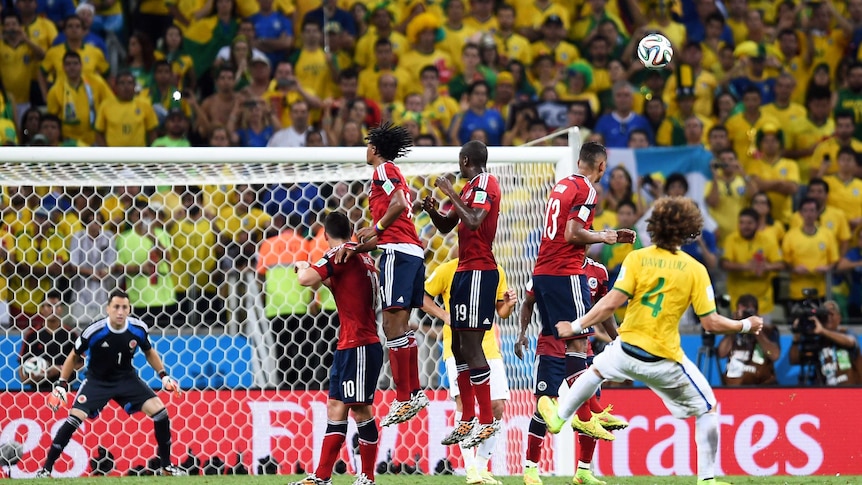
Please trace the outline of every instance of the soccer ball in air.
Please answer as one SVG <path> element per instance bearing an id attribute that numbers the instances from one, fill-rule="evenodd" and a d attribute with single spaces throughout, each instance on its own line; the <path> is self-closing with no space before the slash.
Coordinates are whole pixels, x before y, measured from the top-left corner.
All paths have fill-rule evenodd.
<path id="1" fill-rule="evenodd" d="M 673 49 L 670 41 L 664 36 L 660 34 L 649 34 L 639 42 L 637 50 L 637 56 L 640 62 L 648 69 L 661 69 L 667 66 L 670 62 L 673 56 Z"/>
<path id="2" fill-rule="evenodd" d="M 28 358 L 23 364 L 23 370 L 27 373 L 32 374 L 39 373 L 43 373 L 47 370 L 48 366 L 47 360 L 41 357 L 36 356 Z"/>

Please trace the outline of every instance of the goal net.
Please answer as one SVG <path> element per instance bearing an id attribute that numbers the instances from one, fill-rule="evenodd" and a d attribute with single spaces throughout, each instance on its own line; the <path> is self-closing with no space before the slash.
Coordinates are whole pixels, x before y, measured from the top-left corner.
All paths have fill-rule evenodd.
<path id="1" fill-rule="evenodd" d="M 292 268 L 293 261 L 316 261 L 327 249 L 320 222 L 328 211 L 343 211 L 357 227 L 369 224 L 367 196 L 372 169 L 365 164 L 365 148 L 299 149 L 212 149 L 4 148 L 0 153 L 3 229 L 0 233 L 0 351 L 0 400 L 5 413 L 0 419 L 0 443 L 16 441 L 23 445 L 23 459 L 10 472 L 16 477 L 32 476 L 42 463 L 52 437 L 67 415 L 48 411 L 44 401 L 76 333 L 103 316 L 107 293 L 121 287 L 131 295 L 132 315 L 149 323 L 151 340 L 185 393 L 177 398 L 160 391 L 160 381 L 138 352 L 135 366 L 168 405 L 172 422 L 174 459 L 195 473 L 299 473 L 315 469 L 325 429 L 328 375 L 338 331 L 334 301 L 325 288 L 316 291 L 298 286 Z M 521 300 L 537 254 L 544 203 L 558 171 L 571 173 L 575 147 L 490 148 L 489 168 L 500 180 L 503 196 L 495 249 L 496 258 Z M 382 469 L 442 473 L 462 467 L 458 448 L 439 445 L 453 420 L 441 344 L 442 324 L 416 309 L 410 320 L 418 325 L 421 380 L 433 404 L 409 423 L 382 429 L 377 461 Z M 89 473 L 146 474 L 155 451 L 151 421 L 139 413 L 129 416 L 113 402 L 76 434 L 54 470 L 58 476 L 81 476 Z M 527 427 L 534 407 L 531 391 L 533 353 L 518 361 L 512 350 L 519 329 L 515 315 L 496 324 L 512 394 L 504 415 L 504 435 L 492 460 L 494 474 L 521 474 Z M 457 237 L 438 234 L 420 205 L 424 195 L 444 196 L 433 186 L 437 176 L 457 177 L 458 148 L 416 148 L 399 164 L 410 185 L 416 228 L 426 249 L 426 273 L 451 257 Z M 549 445 L 541 463 L 544 471 L 566 471 L 574 459 L 565 438 L 557 438 L 556 459 Z M 356 428 L 351 419 L 340 470 L 351 474 L 357 469 Z M 387 362 L 381 376 L 375 413 L 382 418 L 394 396 Z M 77 388 L 84 377 L 80 372 L 72 387 Z"/>

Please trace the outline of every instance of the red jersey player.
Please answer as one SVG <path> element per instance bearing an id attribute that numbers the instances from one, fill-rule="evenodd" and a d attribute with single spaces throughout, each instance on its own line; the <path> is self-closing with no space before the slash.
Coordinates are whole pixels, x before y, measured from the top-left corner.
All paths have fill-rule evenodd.
<path id="1" fill-rule="evenodd" d="M 601 179 L 607 167 L 607 151 L 600 143 L 588 142 L 581 147 L 577 172 L 559 181 L 552 190 L 546 207 L 544 224 L 539 251 L 533 274 L 533 289 L 542 324 L 542 335 L 559 338 L 555 326 L 558 321 L 569 321 L 565 316 L 582 317 L 590 307 L 591 299 L 584 267 L 587 245 L 595 243 L 613 244 L 619 242 L 633 242 L 634 232 L 626 230 L 596 232 L 588 229 L 592 224 L 597 195 L 593 185 Z M 568 339 L 566 352 L 564 376 L 576 375 L 587 367 L 585 350 L 573 339 Z M 592 434 L 613 440 L 613 435 L 603 429 L 598 419 L 591 419 L 584 424 L 575 418 L 573 425 L 577 431 L 579 426 L 589 428 Z M 538 480 L 538 473 L 533 463 L 527 463 L 525 470 L 525 481 Z M 542 421 L 537 409 L 530 427 L 537 432 Z M 559 380 L 558 369 L 543 372 L 539 373 Z M 555 380 L 546 384 L 555 393 L 561 382 Z M 537 364 L 551 363 L 549 359 Z"/>
<path id="2" fill-rule="evenodd" d="M 359 254 L 342 264 L 335 264 L 334 259 L 338 248 L 350 243 L 351 231 L 348 217 L 339 211 L 328 214 L 324 222 L 325 236 L 331 249 L 318 261 L 312 265 L 303 261 L 297 262 L 298 282 L 304 286 L 313 286 L 323 283 L 331 289 L 339 313 L 340 332 L 331 370 L 327 411 L 327 430 L 322 444 L 321 457 L 316 471 L 302 480 L 290 485 L 331 485 L 332 470 L 345 440 L 347 429 L 348 410 L 352 411 L 357 426 L 362 467 L 354 485 L 373 485 L 378 443 L 378 430 L 374 419 L 373 404 L 379 375 L 383 362 L 383 350 L 378 337 L 376 313 L 379 294 L 378 274 L 372 258 L 366 254 Z"/>
<path id="3" fill-rule="evenodd" d="M 421 388 L 418 371 L 418 348 L 408 321 L 411 308 L 422 308 L 424 293 L 424 251 L 412 221 L 412 207 L 408 184 L 399 169 L 392 161 L 406 154 L 411 144 L 410 134 L 402 126 L 394 126 L 388 122 L 368 132 L 367 163 L 374 167 L 369 198 L 369 204 L 374 224 L 356 232 L 361 244 L 354 248 L 343 247 L 336 256 L 336 261 L 341 262 L 355 252 L 364 252 L 379 248 L 384 251 L 380 259 L 382 296 L 383 326 L 397 396 L 380 425 L 385 426 L 408 421 L 430 402 Z"/>
<path id="4" fill-rule="evenodd" d="M 534 393 L 538 397 L 545 395 L 556 398 L 562 380 L 565 376 L 565 364 L 566 344 L 550 335 L 539 334 L 536 351 L 537 369 Z M 541 419 L 534 416 L 529 427 L 526 456 L 527 464 L 525 468 L 524 481 L 526 485 L 541 484 L 537 465 L 541 454 L 541 448 L 546 432 L 545 426 Z M 583 434 L 578 434 L 578 471 L 572 482 L 578 484 L 601 484 L 605 482 L 595 478 L 590 471 L 590 465 L 595 447 L 596 439 Z M 608 277 L 604 266 L 586 257 L 584 270 L 592 301 L 596 301 L 607 293 Z M 581 417 L 588 420 L 592 414 L 596 415 L 606 430 L 624 429 L 629 424 L 610 414 L 611 405 L 603 410 L 594 396 L 577 411 L 589 415 Z M 523 360 L 524 348 L 528 343 L 526 331 L 531 322 L 535 300 L 531 285 L 529 281 L 524 304 L 521 308 L 521 333 L 515 345 L 515 354 Z M 586 334 L 580 334 L 576 340 L 578 350 L 583 352 L 589 360 L 593 352 Z M 609 336 L 613 339 L 617 334 L 615 320 L 611 317 L 602 324 Z M 576 376 L 570 376 L 567 380 L 570 386 Z"/>
<path id="5" fill-rule="evenodd" d="M 482 347 L 485 332 L 491 330 L 496 308 L 496 292 L 499 276 L 492 248 L 496 232 L 501 196 L 498 180 L 486 170 L 488 151 L 483 142 L 471 141 L 462 147 L 459 156 L 459 166 L 462 176 L 468 180 L 460 195 L 456 193 L 450 181 L 445 177 L 439 177 L 435 184 L 452 202 L 454 208 L 444 215 L 438 213 L 436 200 L 429 195 L 422 203 L 437 229 L 444 233 L 451 231 L 457 224 L 459 241 L 459 263 L 452 282 L 449 306 L 451 327 L 453 332 L 452 348 L 456 363 L 457 379 L 462 401 L 462 418 L 453 431 L 442 442 L 447 445 L 462 442 L 467 447 L 474 447 L 496 435 L 501 426 L 493 415 L 490 388 L 490 369 Z M 478 424 L 475 420 L 475 402 L 479 409 Z"/>

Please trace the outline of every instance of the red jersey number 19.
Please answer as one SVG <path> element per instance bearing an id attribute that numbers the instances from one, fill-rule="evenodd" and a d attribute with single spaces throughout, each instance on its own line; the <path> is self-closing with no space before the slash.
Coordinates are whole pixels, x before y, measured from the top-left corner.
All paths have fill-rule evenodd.
<path id="1" fill-rule="evenodd" d="M 561 203 L 559 199 L 555 198 L 550 198 L 548 203 L 545 216 L 546 220 L 546 224 L 544 232 L 544 236 L 548 239 L 553 240 L 558 232 L 558 219 L 561 207 Z"/>

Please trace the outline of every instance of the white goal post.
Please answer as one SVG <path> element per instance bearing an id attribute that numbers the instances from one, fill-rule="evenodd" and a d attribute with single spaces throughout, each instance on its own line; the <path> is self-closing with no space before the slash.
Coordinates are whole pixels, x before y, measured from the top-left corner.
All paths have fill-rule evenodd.
<path id="1" fill-rule="evenodd" d="M 295 353 L 311 370 L 302 386 L 282 388 L 281 341 L 265 311 L 264 285 L 253 266 L 242 270 L 217 268 L 221 275 L 215 291 L 190 275 L 192 264 L 177 269 L 170 263 L 174 280 L 186 279 L 184 297 L 192 298 L 191 316 L 180 315 L 184 321 L 151 328 L 154 343 L 188 395 L 171 401 L 176 460 L 183 461 L 188 447 L 202 459 L 217 455 L 234 466 L 234 451 L 250 450 L 241 460 L 255 474 L 259 459 L 270 456 L 281 464 L 281 473 L 293 473 L 295 463 L 310 471 L 319 458 L 314 448 L 325 428 L 325 357 L 316 353 L 331 342 L 323 333 L 302 337 L 311 340 L 314 355 Z M 300 198 L 316 211 L 338 210 L 359 212 L 350 219 L 363 225 L 361 203 L 372 171 L 366 164 L 366 147 L 286 148 L 135 148 L 89 147 L 3 147 L 0 151 L 0 187 L 6 193 L 20 194 L 20 187 L 34 187 L 41 205 L 50 198 L 57 227 L 80 227 L 73 198 L 85 193 L 99 204 L 132 186 L 157 190 L 161 205 L 172 196 L 175 204 L 198 197 L 205 186 L 231 193 L 221 198 L 221 209 L 229 210 L 239 193 L 235 186 L 254 186 L 258 197 L 275 185 L 307 184 L 326 189 L 323 204 L 317 208 L 304 191 Z M 547 194 L 557 180 L 575 171 L 581 142 L 578 128 L 568 130 L 569 146 L 489 147 L 488 169 L 499 177 L 503 198 L 495 248 L 497 260 L 521 298 L 535 262 Z M 413 319 L 422 324 L 420 363 L 423 384 L 432 391 L 432 404 L 421 426 L 382 429 L 378 463 L 391 452 L 393 459 L 412 466 L 413 457 L 420 454 L 422 470 L 430 474 L 446 458 L 459 467 L 458 448 L 439 446 L 441 423 L 451 424 L 453 404 L 447 399 L 440 360 L 439 337 L 429 319 L 416 310 Z M 6 424 L 0 419 L 0 436 L 28 431 L 23 459 L 13 476 L 30 477 L 40 463 L 58 417 L 45 413 L 42 394 L 18 392 L 27 385 L 19 380 L 17 356 L 28 327 L 4 321 L 0 314 L 0 347 L 9 355 L 0 365 L 0 403 L 21 419 Z M 512 346 L 519 330 L 515 315 L 497 325 L 512 393 L 504 418 L 504 434 L 491 465 L 495 475 L 520 474 L 529 421 L 534 404 L 531 388 L 532 353 L 522 362 L 513 357 Z M 153 455 L 147 425 L 106 408 L 101 424 L 89 424 L 86 436 L 76 435 L 79 445 L 58 464 L 58 474 L 78 477 L 86 467 L 82 461 L 103 445 L 116 455 L 118 471 L 123 472 Z M 397 161 L 416 198 L 433 192 L 436 176 L 457 173 L 460 147 L 413 147 L 407 156 Z M 556 474 L 574 474 L 574 442 L 563 432 L 542 457 L 544 471 Z M 455 237 L 438 235 L 418 211 L 416 221 L 421 240 L 428 243 L 428 271 L 447 257 Z M 4 225 L 22 228 L 39 214 L 36 204 L 11 206 L 4 200 Z M 207 290 L 221 305 L 213 324 L 193 300 Z M 67 296 L 74 293 L 73 271 L 53 277 Z M 332 312 L 313 315 L 314 332 L 321 332 Z M 141 365 L 142 378 L 158 387 L 158 379 Z M 218 242 L 220 259 L 230 252 L 232 242 Z M 377 415 L 384 416 L 392 393 L 387 390 Z M 351 471 L 357 460 L 349 446 L 345 458 Z M 387 363 L 380 381 L 381 389 L 389 389 Z M 297 337 L 299 330 L 288 325 L 281 332 Z M 114 440 L 135 445 L 117 448 Z M 355 430 L 351 421 L 347 445 Z M 59 199 L 69 199 L 60 211 Z"/>

